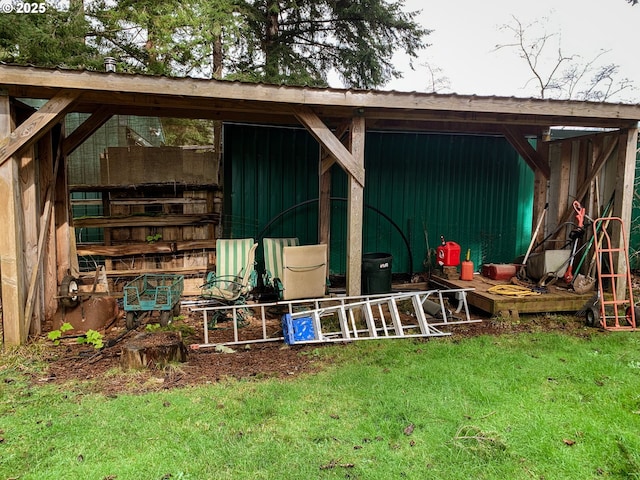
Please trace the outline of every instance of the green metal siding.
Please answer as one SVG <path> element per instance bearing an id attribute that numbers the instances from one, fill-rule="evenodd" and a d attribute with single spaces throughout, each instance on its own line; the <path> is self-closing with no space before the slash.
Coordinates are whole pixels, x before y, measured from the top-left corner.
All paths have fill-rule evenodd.
<path id="1" fill-rule="evenodd" d="M 297 236 L 303 244 L 317 243 L 317 206 L 313 204 L 303 205 L 282 216 L 282 212 L 310 199 L 318 199 L 318 175 L 319 145 L 305 130 L 297 129 L 257 127 L 241 125 L 225 125 L 224 142 L 224 184 L 225 198 L 223 222 L 224 236 L 228 238 L 288 237 Z"/>
<path id="2" fill-rule="evenodd" d="M 365 144 L 365 167 L 366 173 L 363 252 L 385 252 L 393 254 L 393 272 L 421 272 L 427 259 L 426 236 L 432 249 L 438 246 L 440 235 L 460 244 L 463 256 L 468 248 L 475 264 L 509 262 L 525 251 L 530 240 L 533 190 L 533 173 L 503 137 L 496 137 L 435 134 L 368 132 Z M 299 202 L 318 198 L 317 160 L 319 147 L 305 130 L 225 125 L 225 212 L 231 212 L 231 218 L 225 224 L 226 236 L 239 237 L 256 233 L 256 238 L 271 219 Z M 346 271 L 346 175 L 337 165 L 332 170 L 332 218 L 330 271 L 336 275 Z M 317 236 L 317 201 L 289 211 L 260 236 L 298 236 L 303 244 L 316 242 Z"/>

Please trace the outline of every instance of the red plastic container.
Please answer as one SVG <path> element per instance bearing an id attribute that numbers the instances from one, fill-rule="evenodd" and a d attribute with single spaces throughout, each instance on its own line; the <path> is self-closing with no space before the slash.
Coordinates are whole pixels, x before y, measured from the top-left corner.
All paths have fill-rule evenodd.
<path id="1" fill-rule="evenodd" d="M 448 241 L 443 245 L 438 246 L 436 250 L 437 252 L 437 262 L 439 266 L 458 266 L 460 263 L 460 254 L 461 248 L 456 242 Z"/>
<path id="2" fill-rule="evenodd" d="M 516 266 L 512 264 L 486 264 L 482 266 L 482 275 L 489 278 L 493 280 L 507 280 L 511 278 L 516 275 Z"/>

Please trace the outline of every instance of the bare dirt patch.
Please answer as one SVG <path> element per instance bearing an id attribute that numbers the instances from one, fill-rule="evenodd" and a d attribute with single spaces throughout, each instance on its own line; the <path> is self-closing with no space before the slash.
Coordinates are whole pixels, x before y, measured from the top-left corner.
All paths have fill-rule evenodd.
<path id="1" fill-rule="evenodd" d="M 190 348 L 186 362 L 162 368 L 147 368 L 139 370 L 123 370 L 119 363 L 123 345 L 145 329 L 145 324 L 137 330 L 127 331 L 124 325 L 124 319 L 119 319 L 115 326 L 104 333 L 104 348 L 97 350 L 90 345 L 78 345 L 74 339 L 67 339 L 58 347 L 51 346 L 48 372 L 43 376 L 33 380 L 37 383 L 50 383 L 85 382 L 90 384 L 95 391 L 108 395 L 117 395 L 121 393 L 141 393 L 218 382 L 229 378 L 242 379 L 275 377 L 282 379 L 291 378 L 302 373 L 311 373 L 320 368 L 313 350 L 324 347 L 320 345 L 298 345 L 288 346 L 281 341 L 231 346 L 233 353 L 221 352 L 212 347 L 197 349 Z M 533 316 L 516 319 L 493 319 L 476 315 L 482 322 L 450 326 L 453 338 L 483 335 L 495 335 L 542 331 L 559 331 L 579 335 L 586 335 L 595 330 L 585 328 L 583 319 L 570 316 Z M 184 319 L 175 322 L 174 327 L 180 331 L 187 346 L 202 344 L 204 340 L 201 319 L 187 314 Z M 215 342 L 228 341 L 233 338 L 233 329 L 223 327 L 216 331 Z M 249 336 L 253 335 L 251 329 L 262 329 L 261 323 L 244 326 L 240 333 Z M 268 323 L 268 328 L 274 331 L 280 328 L 278 320 Z"/>

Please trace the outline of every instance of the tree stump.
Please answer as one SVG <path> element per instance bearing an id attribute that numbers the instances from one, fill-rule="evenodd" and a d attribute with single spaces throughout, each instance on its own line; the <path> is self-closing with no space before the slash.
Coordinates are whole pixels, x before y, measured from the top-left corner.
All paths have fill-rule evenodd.
<path id="1" fill-rule="evenodd" d="M 161 368 L 172 362 L 186 362 L 188 350 L 182 341 L 181 336 L 179 332 L 157 332 L 153 333 L 145 332 L 137 335 L 133 339 L 122 346 L 120 362 L 121 366 L 126 369 Z"/>

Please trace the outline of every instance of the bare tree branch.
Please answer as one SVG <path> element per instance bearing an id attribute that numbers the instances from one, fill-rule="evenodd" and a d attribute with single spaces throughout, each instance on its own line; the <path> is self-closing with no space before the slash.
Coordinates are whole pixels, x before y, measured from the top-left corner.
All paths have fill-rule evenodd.
<path id="1" fill-rule="evenodd" d="M 532 81 L 536 83 L 540 98 L 545 98 L 549 96 L 551 91 L 555 92 L 554 98 L 575 99 L 595 101 L 606 101 L 619 94 L 623 91 L 635 90 L 633 82 L 626 78 L 618 79 L 619 65 L 598 65 L 598 61 L 609 52 L 603 50 L 590 60 L 584 63 L 579 63 L 580 55 L 567 55 L 563 53 L 559 40 L 555 59 L 545 67 L 544 61 L 547 57 L 550 42 L 558 34 L 549 34 L 544 31 L 539 35 L 532 38 L 532 30 L 542 24 L 539 20 L 526 25 L 514 16 L 512 24 L 503 25 L 500 29 L 510 33 L 514 38 L 514 42 L 496 45 L 494 51 L 502 49 L 512 49 L 525 61 L 533 77 L 526 82 L 525 86 Z M 634 4 L 640 0 L 626 0 Z"/>

